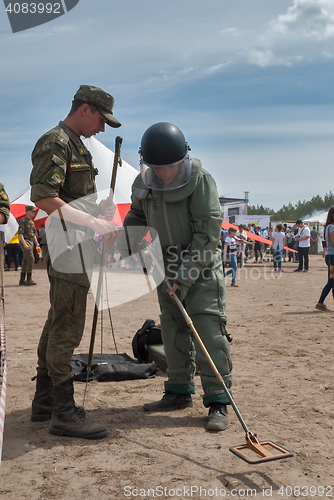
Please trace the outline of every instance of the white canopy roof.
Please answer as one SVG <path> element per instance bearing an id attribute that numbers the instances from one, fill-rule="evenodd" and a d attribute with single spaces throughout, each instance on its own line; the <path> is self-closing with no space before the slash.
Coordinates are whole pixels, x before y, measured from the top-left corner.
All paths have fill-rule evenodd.
<path id="1" fill-rule="evenodd" d="M 326 222 L 328 211 L 321 213 L 315 216 L 310 218 L 304 219 L 304 221 L 311 223 L 315 223 L 319 222 L 320 224 L 324 225 Z"/>

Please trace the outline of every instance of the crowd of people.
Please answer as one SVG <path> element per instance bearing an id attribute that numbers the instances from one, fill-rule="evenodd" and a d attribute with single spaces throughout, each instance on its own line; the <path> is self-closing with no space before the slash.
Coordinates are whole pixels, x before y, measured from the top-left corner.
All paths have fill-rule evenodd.
<path id="1" fill-rule="evenodd" d="M 236 280 L 237 269 L 244 267 L 246 262 L 259 263 L 263 263 L 265 259 L 273 262 L 274 272 L 283 272 L 282 266 L 282 262 L 293 262 L 298 263 L 298 267 L 293 271 L 298 272 L 308 272 L 309 264 L 309 253 L 318 254 L 318 239 L 322 239 L 323 249 L 323 256 L 326 251 L 326 243 L 321 233 L 318 232 L 314 226 L 311 231 L 308 224 L 299 219 L 295 224 L 291 225 L 280 223 L 273 227 L 262 228 L 254 223 L 246 225 L 240 223 L 237 230 L 236 226 L 231 226 L 228 230 L 224 229 L 221 231 L 222 251 L 222 258 L 225 265 L 229 265 L 232 267 L 225 272 L 225 276 L 232 275 L 231 287 L 238 287 Z M 264 240 L 268 240 L 267 244 Z M 262 238 L 261 240 L 256 237 Z"/>

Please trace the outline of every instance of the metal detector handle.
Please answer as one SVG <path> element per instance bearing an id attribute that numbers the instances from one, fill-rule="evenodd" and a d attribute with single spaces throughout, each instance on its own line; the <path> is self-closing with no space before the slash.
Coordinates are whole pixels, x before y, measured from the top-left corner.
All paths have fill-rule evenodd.
<path id="1" fill-rule="evenodd" d="M 216 367 L 210 355 L 196 330 L 190 317 L 184 307 L 178 296 L 174 292 L 173 297 L 183 316 L 187 324 L 190 328 L 196 339 L 201 349 L 208 361 L 211 367 L 222 387 L 240 422 L 245 432 L 251 434 L 246 425 L 232 397 L 227 388 L 223 378 Z M 146 242 L 146 248 L 155 264 L 156 267 L 167 286 L 170 290 L 172 289 L 171 285 L 155 255 L 154 252 L 148 242 Z"/>

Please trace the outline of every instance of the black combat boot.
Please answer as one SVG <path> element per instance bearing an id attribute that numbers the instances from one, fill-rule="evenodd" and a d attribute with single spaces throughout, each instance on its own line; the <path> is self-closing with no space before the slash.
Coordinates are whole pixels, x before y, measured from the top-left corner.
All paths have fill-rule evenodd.
<path id="1" fill-rule="evenodd" d="M 53 392 L 52 381 L 50 377 L 46 374 L 37 373 L 36 382 L 36 390 L 32 405 L 31 422 L 39 422 L 46 421 L 51 419 L 53 407 Z"/>
<path id="2" fill-rule="evenodd" d="M 21 272 L 19 284 L 21 287 L 21 285 L 25 285 L 25 281 L 26 273 L 23 273 Z"/>
<path id="3" fill-rule="evenodd" d="M 99 439 L 104 437 L 107 435 L 107 431 L 105 427 L 99 424 L 91 422 L 87 417 L 85 412 L 82 407 L 76 407 L 74 401 L 73 394 L 74 396 L 73 380 L 71 379 L 59 386 L 53 386 L 53 393 L 54 403 L 52 416 L 49 431 L 49 433 L 54 435 L 76 437 L 88 439 Z"/>
<path id="4" fill-rule="evenodd" d="M 144 411 L 155 412 L 170 411 L 182 409 L 193 406 L 192 399 L 190 394 L 176 394 L 166 391 L 166 392 L 161 400 L 155 402 L 144 404 L 143 407 Z"/>
<path id="5" fill-rule="evenodd" d="M 27 280 L 23 283 L 27 286 L 36 285 L 38 284 L 32 280 L 31 275 L 33 273 L 27 273 Z"/>
<path id="6" fill-rule="evenodd" d="M 216 402 L 211 404 L 210 405 L 208 422 L 206 428 L 212 431 L 218 431 L 225 430 L 228 425 L 228 416 L 227 418 L 228 413 L 227 406 L 220 403 Z"/>

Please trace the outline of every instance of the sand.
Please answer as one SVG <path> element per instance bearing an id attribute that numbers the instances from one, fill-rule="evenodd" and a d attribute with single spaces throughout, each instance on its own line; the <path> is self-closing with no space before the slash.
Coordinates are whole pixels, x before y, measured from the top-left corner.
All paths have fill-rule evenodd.
<path id="1" fill-rule="evenodd" d="M 249 429 L 257 433 L 260 441 L 273 440 L 294 452 L 293 458 L 255 465 L 244 462 L 230 452 L 229 447 L 245 443 L 245 433 L 231 408 L 229 412 L 229 428 L 222 433 L 210 433 L 205 430 L 207 411 L 203 406 L 200 381 L 197 375 L 193 409 L 157 414 L 146 414 L 141 407 L 143 403 L 160 399 L 166 374 L 160 369 L 153 380 L 89 383 L 85 406 L 91 418 L 105 425 L 110 432 L 105 439 L 93 441 L 53 436 L 48 433 L 48 423 L 31 423 L 30 408 L 35 383 L 30 380 L 35 373 L 37 344 L 48 308 L 48 282 L 43 263 L 36 265 L 33 277 L 39 285 L 32 287 L 18 287 L 19 272 L 5 272 L 5 317 L 7 340 L 7 394 L 4 439 L 0 477 L 0 497 L 7 500 L 28 498 L 32 500 L 75 498 L 85 499 L 160 498 L 266 498 L 282 499 L 290 497 L 332 498 L 334 487 L 332 447 L 334 443 L 333 418 L 333 313 L 325 313 L 315 310 L 314 306 L 327 279 L 327 269 L 320 255 L 310 257 L 309 273 L 293 273 L 296 264 L 286 263 L 282 274 L 272 272 L 272 263 L 247 264 L 238 277 L 239 288 L 230 288 L 231 277 L 227 277 L 227 305 L 228 327 L 234 338 L 231 348 L 234 367 L 234 399 Z M 159 322 L 159 310 L 155 291 L 111 310 L 119 352 L 125 352 L 132 356 L 131 343 L 134 334 L 148 317 Z M 77 353 L 88 352 L 94 304 L 90 292 L 85 334 Z M 114 353 L 115 349 L 110 331 L 105 327 L 103 352 Z M 75 382 L 76 403 L 82 404 L 85 385 Z M 326 304 L 333 309 L 333 298 L 329 296 Z M 99 352 L 101 344 L 98 337 L 95 352 Z"/>

